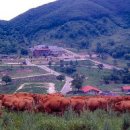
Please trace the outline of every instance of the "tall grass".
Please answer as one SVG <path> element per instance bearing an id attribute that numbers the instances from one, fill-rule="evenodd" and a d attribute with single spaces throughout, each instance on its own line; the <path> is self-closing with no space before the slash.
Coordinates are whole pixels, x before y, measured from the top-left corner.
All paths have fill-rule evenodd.
<path id="1" fill-rule="evenodd" d="M 102 110 L 97 110 L 93 112 L 87 111 L 84 112 L 79 115 L 78 115 L 71 110 L 67 111 L 66 111 L 63 116 L 50 115 L 41 113 L 37 113 L 18 112 L 10 112 L 4 111 L 2 116 L 0 119 L 0 130 L 130 130 L 130 118 L 129 113 L 123 114 L 118 115 L 118 114 L 113 112 L 109 113 Z"/>
<path id="2" fill-rule="evenodd" d="M 129 129 L 130 130 L 130 114 L 129 113 L 125 113 L 123 116 L 123 117 L 122 121 L 123 119 L 122 126 L 122 130 L 128 130 Z"/>

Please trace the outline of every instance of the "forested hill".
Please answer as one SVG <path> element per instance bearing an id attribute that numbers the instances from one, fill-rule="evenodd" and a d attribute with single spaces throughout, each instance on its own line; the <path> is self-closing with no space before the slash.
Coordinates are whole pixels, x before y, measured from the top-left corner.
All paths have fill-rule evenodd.
<path id="1" fill-rule="evenodd" d="M 3 50 L 0 48 L 0 53 L 7 53 L 16 52 L 20 48 L 21 44 L 23 48 L 30 46 L 36 43 L 42 43 L 46 42 L 50 43 L 61 42 L 68 46 L 76 47 L 81 49 L 83 48 L 95 50 L 98 43 L 102 49 L 106 54 L 106 52 L 112 55 L 117 55 L 112 53 L 116 50 L 124 49 L 121 55 L 122 57 L 125 54 L 129 54 L 130 46 L 130 0 L 58 0 L 58 1 L 47 4 L 30 10 L 18 16 L 10 21 L 6 22 L 0 21 L 0 46 L 2 46 Z M 10 49 L 5 45 L 10 45 Z M 15 46 L 11 49 L 11 45 Z M 5 52 L 4 48 L 7 48 Z"/>

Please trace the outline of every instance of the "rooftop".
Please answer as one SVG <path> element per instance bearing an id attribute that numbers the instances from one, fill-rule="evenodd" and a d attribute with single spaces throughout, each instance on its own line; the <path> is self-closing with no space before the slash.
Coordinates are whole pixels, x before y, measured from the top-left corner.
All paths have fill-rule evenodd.
<path id="1" fill-rule="evenodd" d="M 84 88 L 83 86 L 81 90 L 85 92 L 88 92 L 92 90 L 99 92 L 101 91 L 101 90 L 95 87 L 91 86 L 85 86 Z"/>
<path id="2" fill-rule="evenodd" d="M 130 86 L 123 86 L 122 89 L 125 90 L 130 90 Z"/>

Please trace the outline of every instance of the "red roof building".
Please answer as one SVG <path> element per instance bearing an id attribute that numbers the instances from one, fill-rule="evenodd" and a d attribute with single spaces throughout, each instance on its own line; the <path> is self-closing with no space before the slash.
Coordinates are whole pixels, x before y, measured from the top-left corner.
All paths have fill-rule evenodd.
<path id="1" fill-rule="evenodd" d="M 91 94 L 99 94 L 97 93 L 101 92 L 101 90 L 95 87 L 91 86 L 84 86 L 86 87 L 82 87 L 81 90 L 86 93 Z"/>
<path id="2" fill-rule="evenodd" d="M 46 48 L 43 48 L 39 49 L 35 49 L 33 52 L 33 56 L 37 57 L 42 56 L 47 56 L 51 53 L 50 49 Z"/>
<path id="3" fill-rule="evenodd" d="M 130 86 L 123 86 L 122 89 L 123 92 L 130 92 Z"/>

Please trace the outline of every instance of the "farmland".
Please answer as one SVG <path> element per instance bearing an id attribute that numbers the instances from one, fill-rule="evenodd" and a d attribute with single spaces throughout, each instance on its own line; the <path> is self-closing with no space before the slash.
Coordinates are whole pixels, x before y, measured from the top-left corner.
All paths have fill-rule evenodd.
<path id="1" fill-rule="evenodd" d="M 4 66 L 0 66 L 0 78 L 4 75 L 8 75 L 12 77 L 12 78 L 23 77 L 35 75 L 38 75 L 48 73 L 46 71 L 37 67 L 33 66 L 22 66 L 24 65 L 19 66 L 5 65 Z"/>
<path id="2" fill-rule="evenodd" d="M 67 72 L 62 72 L 63 70 L 64 69 L 60 69 L 60 63 L 58 63 L 55 65 L 51 66 L 51 68 L 55 70 L 64 73 L 62 74 L 68 75 L 73 77 L 77 73 L 85 76 L 85 80 L 84 81 L 83 86 L 89 85 L 93 86 L 97 86 L 99 88 L 103 90 L 110 90 L 115 91 L 115 90 L 119 92 L 121 91 L 120 87 L 126 84 L 116 83 L 105 84 L 103 81 L 103 77 L 106 76 L 110 75 L 111 74 L 113 70 L 105 69 L 106 68 L 100 69 L 99 70 L 98 66 L 94 65 L 95 64 L 88 60 L 84 60 L 86 61 L 78 61 L 77 65 L 76 66 L 74 61 L 72 62 L 71 60 L 71 63 L 69 62 L 64 61 L 64 67 L 72 66 L 74 67 L 71 67 L 76 69 L 76 71 L 70 74 L 66 73 Z M 72 64 L 73 62 L 73 66 Z"/>
<path id="3" fill-rule="evenodd" d="M 21 129 L 34 130 L 38 129 L 39 130 L 129 130 L 130 126 L 130 108 L 129 110 L 130 97 L 128 96 L 83 96 L 85 97 L 79 96 L 62 96 L 64 95 L 58 93 L 54 94 L 48 94 L 44 95 L 40 94 L 24 93 L 14 93 L 16 94 L 6 95 L 0 95 L 2 108 L 0 110 L 1 117 L 0 120 L 0 129 L 15 130 Z"/>
<path id="4" fill-rule="evenodd" d="M 63 85 L 65 83 L 56 79 L 56 76 L 49 74 L 45 75 L 41 75 L 41 74 L 38 76 L 32 75 L 32 77 L 26 77 L 29 74 L 27 72 L 27 75 L 25 74 L 26 76 L 24 77 L 26 78 L 17 78 L 12 80 L 12 82 L 6 85 L 0 85 L 0 93 L 14 93 L 19 87 L 21 85 L 25 83 L 31 83 L 31 85 L 30 86 L 26 86 L 26 88 L 23 88 L 21 91 L 33 92 L 38 93 L 46 93 L 47 89 L 43 87 L 42 88 L 40 87 L 41 88 L 37 87 L 40 86 L 37 84 L 41 83 L 43 84 L 45 82 L 49 83 L 51 82 L 55 84 L 56 90 L 56 91 L 61 90 L 61 89 Z M 38 68 L 40 72 L 38 73 L 43 73 L 41 72 L 43 71 Z M 43 72 L 45 73 L 44 69 Z"/>
<path id="5" fill-rule="evenodd" d="M 18 88 L 15 92 L 28 92 L 35 93 L 33 92 L 38 93 L 47 93 L 48 88 L 51 87 L 46 83 L 42 83 L 38 82 L 36 83 L 25 83 L 21 85 L 22 86 Z"/>

